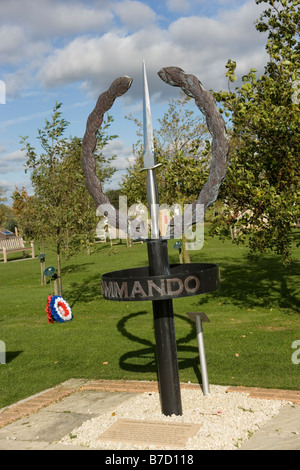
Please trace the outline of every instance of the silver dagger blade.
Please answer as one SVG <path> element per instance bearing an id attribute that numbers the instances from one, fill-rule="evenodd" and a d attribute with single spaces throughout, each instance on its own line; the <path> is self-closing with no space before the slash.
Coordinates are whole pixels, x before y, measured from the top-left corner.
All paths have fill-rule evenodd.
<path id="1" fill-rule="evenodd" d="M 143 82 L 144 86 L 143 115 L 144 150 L 143 158 L 144 166 L 144 170 L 147 170 L 147 195 L 148 203 L 151 215 L 151 223 L 152 227 L 151 232 L 151 238 L 159 239 L 159 208 L 157 184 L 154 170 L 161 164 L 156 165 L 156 160 L 154 148 L 153 130 L 152 125 L 150 102 L 146 70 L 145 63 L 143 60 Z"/>
<path id="2" fill-rule="evenodd" d="M 154 167 L 156 163 L 154 147 L 153 131 L 152 124 L 150 102 L 148 84 L 146 72 L 145 62 L 143 60 L 143 83 L 144 87 L 143 102 L 143 121 L 144 143 L 144 157 L 143 157 L 145 169 L 150 169 Z"/>

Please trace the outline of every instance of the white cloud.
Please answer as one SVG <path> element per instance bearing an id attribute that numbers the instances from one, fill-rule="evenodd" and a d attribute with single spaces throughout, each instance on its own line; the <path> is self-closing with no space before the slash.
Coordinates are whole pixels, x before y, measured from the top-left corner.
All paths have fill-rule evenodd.
<path id="1" fill-rule="evenodd" d="M 47 110 L 49 111 L 45 111 L 32 114 L 28 114 L 23 116 L 19 116 L 18 118 L 10 119 L 11 120 L 2 121 L 0 124 L 0 129 L 16 125 L 21 123 L 30 121 L 37 118 L 41 118 L 51 114 L 51 110 Z"/>
<path id="2" fill-rule="evenodd" d="M 109 142 L 107 146 L 103 149 L 103 153 L 106 158 L 112 157 L 113 155 L 117 155 L 116 159 L 111 162 L 111 165 L 117 169 L 117 171 L 121 171 L 128 168 L 129 162 L 131 163 L 136 159 L 133 155 L 132 146 L 128 146 L 122 139 L 116 139 L 110 142 Z"/>
<path id="3" fill-rule="evenodd" d="M 21 27 L 17 26 L 12 26 L 4 25 L 0 27 L 0 60 L 3 65 L 8 64 L 13 64 L 16 60 L 19 61 L 22 56 L 22 51 L 24 50 L 25 34 Z"/>
<path id="4" fill-rule="evenodd" d="M 35 71 L 39 69 L 52 49 L 55 42 L 56 46 L 60 41 L 64 42 L 66 37 L 86 33 L 100 33 L 109 28 L 112 24 L 114 16 L 112 11 L 105 6 L 94 8 L 90 8 L 80 1 L 52 0 L 39 0 L 34 2 L 30 0 L 13 0 L 9 2 L 1 2 L 0 31 L 0 63 L 8 68 L 3 70 L 1 78 L 7 82 L 7 97 L 14 97 L 33 84 L 35 79 Z"/>
<path id="5" fill-rule="evenodd" d="M 5 155 L 5 160 L 11 163 L 15 162 L 16 163 L 20 162 L 24 163 L 25 161 L 26 156 L 24 151 L 20 150 L 16 150 L 18 151 L 15 151 Z"/>
<path id="6" fill-rule="evenodd" d="M 99 6 L 96 8 L 86 6 L 84 2 L 76 1 L 50 0 L 37 0 L 33 2 L 32 0 L 13 0 L 9 2 L 1 2 L 1 18 L 7 22 L 17 24 L 26 30 L 28 34 L 34 37 L 44 38 L 54 34 L 61 35 L 76 34 L 88 31 L 100 31 L 109 27 L 113 18 L 113 15 L 109 8 Z"/>
<path id="7" fill-rule="evenodd" d="M 19 150 L 3 155 L 0 156 L 0 174 L 4 174 L 17 172 L 21 170 L 25 171 L 24 170 L 24 165 L 26 161 L 26 157 L 24 152 L 20 150 Z"/>
<path id="8" fill-rule="evenodd" d="M 256 31 L 253 24 L 257 11 L 255 11 L 249 2 L 244 6 L 240 10 L 222 13 L 218 19 L 197 16 L 183 17 L 172 23 L 169 29 L 172 42 L 181 46 L 190 51 L 197 51 L 200 57 L 207 52 L 213 58 L 217 57 L 220 53 L 226 53 L 229 57 L 236 53 L 240 56 L 248 53 L 248 51 L 258 46 L 261 51 L 262 39 Z"/>
<path id="9" fill-rule="evenodd" d="M 85 100 L 81 92 L 94 99 L 109 86 L 116 77 L 129 74 L 134 80 L 130 89 L 112 112 L 116 119 L 122 119 L 124 113 L 140 111 L 142 88 L 142 60 L 146 60 L 147 72 L 152 104 L 159 102 L 159 107 L 153 106 L 153 116 L 163 110 L 162 103 L 181 91 L 162 82 L 156 73 L 163 67 L 175 65 L 198 77 L 206 88 L 220 89 L 227 86 L 225 63 L 230 58 L 237 62 L 237 70 L 240 75 L 247 73 L 251 67 L 261 70 L 266 61 L 265 47 L 266 36 L 256 31 L 254 23 L 265 6 L 256 4 L 255 0 L 172 0 L 164 2 L 145 0 L 14 0 L 8 1 L 0 0 L 1 5 L 0 28 L 0 60 L 2 67 L 0 79 L 6 84 L 7 105 L 17 107 L 0 124 L 0 128 L 5 129 L 5 145 L 17 142 L 19 138 L 13 133 L 21 134 L 30 129 L 29 121 L 39 117 L 43 118 L 52 111 L 34 112 L 47 108 L 50 99 L 81 101 Z M 127 164 L 126 157 L 131 158 L 131 150 L 124 143 L 130 133 L 124 125 L 118 123 L 117 132 L 124 141 L 119 140 L 105 150 L 118 154 L 117 166 L 119 170 L 114 177 L 114 182 Z M 15 170 L 21 171 L 22 162 L 17 153 L 0 147 L 0 166 L 8 180 L 19 180 Z M 39 107 L 31 107 L 26 100 L 10 99 L 20 96 L 24 97 L 26 91 L 40 93 Z M 84 127 L 82 113 L 78 118 L 80 133 Z M 73 95 L 76 85 L 79 89 L 79 98 Z M 59 88 L 65 86 L 65 91 Z"/>
<path id="10" fill-rule="evenodd" d="M 131 35 L 122 36 L 114 32 L 108 33 L 100 37 L 78 37 L 62 49 L 57 49 L 45 62 L 39 72 L 38 77 L 44 87 L 55 87 L 78 81 L 84 81 L 84 87 L 97 93 L 106 89 L 115 78 L 124 75 L 135 77 L 140 77 L 142 60 L 146 60 L 153 73 L 153 66 L 158 71 L 160 67 L 164 65 L 168 58 L 173 52 L 172 45 L 166 41 L 164 32 L 153 26 L 148 29 L 139 31 Z"/>
<path id="11" fill-rule="evenodd" d="M 206 88 L 218 89 L 226 86 L 225 65 L 229 58 L 235 59 L 242 74 L 247 73 L 251 67 L 262 68 L 265 58 L 264 48 L 265 38 L 256 31 L 253 23 L 258 14 L 252 0 L 248 0 L 240 9 L 224 12 L 216 19 L 197 16 L 183 17 L 170 24 L 168 30 L 162 29 L 152 23 L 130 34 L 112 31 L 101 36 L 80 36 L 71 41 L 64 47 L 57 47 L 44 62 L 37 76 L 45 87 L 56 87 L 77 81 L 82 83 L 82 87 L 96 96 L 107 88 L 115 77 L 129 75 L 135 79 L 128 96 L 140 95 L 141 81 L 141 63 L 145 58 L 148 74 L 148 81 L 151 81 L 151 93 L 160 97 L 171 93 L 156 75 L 161 67 L 176 65 L 197 76 Z M 120 9 L 132 3 L 127 1 L 117 4 Z"/>
<path id="12" fill-rule="evenodd" d="M 191 5 L 189 0 L 167 0 L 166 4 L 168 9 L 172 12 L 180 12 L 182 13 L 187 11 L 190 9 Z"/>
<path id="13" fill-rule="evenodd" d="M 3 77 L 6 87 L 6 97 L 10 98 L 11 97 L 16 98 L 14 97 L 19 96 L 22 91 L 27 89 L 32 82 L 32 76 L 30 71 L 25 67 L 17 70 L 11 73 L 6 73 Z M 2 127 L 1 123 L 0 127 Z"/>
<path id="14" fill-rule="evenodd" d="M 156 18 L 156 13 L 147 5 L 141 2 L 137 1 L 130 0 L 126 0 L 121 2 L 118 2 L 114 8 L 114 10 L 119 17 L 121 21 L 123 26 L 127 27 L 133 30 L 139 29 L 148 25 L 154 22 Z"/>
<path id="15" fill-rule="evenodd" d="M 134 77 L 134 83 L 126 97 L 128 101 L 141 92 L 141 60 L 146 59 L 148 78 L 151 83 L 151 93 L 159 98 L 163 95 L 167 98 L 173 93 L 157 76 L 157 72 L 164 66 L 177 65 L 187 72 L 198 76 L 206 88 L 218 89 L 226 86 L 225 73 L 225 65 L 229 57 L 237 61 L 239 72 L 244 74 L 252 67 L 261 69 L 266 58 L 264 51 L 265 36 L 255 30 L 254 22 L 258 17 L 262 8 L 252 0 L 248 0 L 242 5 L 235 0 L 229 1 L 230 10 L 222 10 L 212 18 L 201 16 L 184 16 L 172 22 L 166 30 L 159 26 L 159 19 L 153 9 L 145 3 L 133 0 L 92 0 L 87 5 L 80 1 L 56 0 L 40 0 L 33 5 L 32 0 L 14 0 L 3 5 L 2 22 L 7 21 L 0 29 L 0 58 L 3 64 L 19 64 L 17 69 L 8 71 L 4 77 L 7 87 L 7 96 L 14 96 L 21 91 L 40 84 L 47 89 L 54 88 L 77 82 L 81 89 L 94 98 L 109 86 L 113 79 L 119 76 L 128 75 Z M 168 0 L 168 7 L 174 11 L 178 8 L 187 8 L 192 5 L 201 5 L 202 0 L 186 1 Z M 222 5 L 222 0 L 215 1 Z"/>

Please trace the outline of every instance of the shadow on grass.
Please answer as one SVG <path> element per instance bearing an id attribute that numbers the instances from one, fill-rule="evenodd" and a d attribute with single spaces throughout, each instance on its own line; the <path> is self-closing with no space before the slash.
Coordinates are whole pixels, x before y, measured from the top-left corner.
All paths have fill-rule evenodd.
<path id="1" fill-rule="evenodd" d="M 206 296 L 201 296 L 199 303 L 200 305 L 207 303 L 211 297 L 220 300 L 245 308 L 260 306 L 265 308 L 276 307 L 283 309 L 283 313 L 300 313 L 300 296 L 299 281 L 300 263 L 294 262 L 288 267 L 283 266 L 280 259 L 275 256 L 261 257 L 257 260 L 248 259 L 245 255 L 244 259 L 238 261 L 232 258 L 228 259 L 224 255 L 224 260 L 219 265 L 221 276 L 221 285 L 218 290 Z"/>
<path id="2" fill-rule="evenodd" d="M 62 276 L 67 276 L 69 273 L 74 272 L 79 272 L 77 271 L 83 272 L 87 270 L 87 268 L 94 264 L 93 262 L 87 262 L 89 263 L 74 264 L 76 263 L 65 265 L 67 266 L 62 267 L 61 272 L 62 272 Z"/>
<path id="3" fill-rule="evenodd" d="M 6 354 L 6 363 L 10 363 L 11 362 L 21 354 L 24 352 L 22 351 L 7 351 Z"/>
<path id="4" fill-rule="evenodd" d="M 120 333 L 131 341 L 137 343 L 144 345 L 145 347 L 127 352 L 120 357 L 119 364 L 121 369 L 137 373 L 153 373 L 157 372 L 156 354 L 155 353 L 156 347 L 154 343 L 130 332 L 127 327 L 128 322 L 134 318 L 150 313 L 146 311 L 140 311 L 128 315 L 124 317 L 118 322 L 117 327 Z M 178 364 L 179 370 L 189 368 L 193 368 L 196 377 L 199 384 L 201 384 L 202 380 L 199 365 L 199 357 L 198 348 L 186 344 L 196 338 L 196 331 L 191 323 L 191 330 L 185 337 L 177 339 L 177 348 Z M 190 320 L 182 315 L 174 314 L 174 316 L 190 324 Z M 187 352 L 189 355 L 196 354 L 196 357 L 184 357 Z"/>
<path id="5" fill-rule="evenodd" d="M 96 297 L 100 297 L 101 293 L 100 288 L 100 274 L 92 275 L 83 281 L 81 282 L 74 282 L 69 285 L 68 288 L 64 289 L 64 295 L 70 305 L 72 309 L 78 301 L 83 302 L 87 302 L 95 300 Z"/>

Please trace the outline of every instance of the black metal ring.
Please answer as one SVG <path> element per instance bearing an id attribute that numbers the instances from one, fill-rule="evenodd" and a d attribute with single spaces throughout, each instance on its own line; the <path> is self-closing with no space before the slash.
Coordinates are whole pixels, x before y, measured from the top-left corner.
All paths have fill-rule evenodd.
<path id="1" fill-rule="evenodd" d="M 102 275 L 101 288 L 103 297 L 108 300 L 119 301 L 151 301 L 169 299 L 191 296 L 215 291 L 220 286 L 220 277 L 218 265 L 209 263 L 191 263 L 187 264 L 174 264 L 170 265 L 170 275 L 153 276 L 149 275 L 149 267 L 144 267 L 128 269 L 107 273 Z"/>

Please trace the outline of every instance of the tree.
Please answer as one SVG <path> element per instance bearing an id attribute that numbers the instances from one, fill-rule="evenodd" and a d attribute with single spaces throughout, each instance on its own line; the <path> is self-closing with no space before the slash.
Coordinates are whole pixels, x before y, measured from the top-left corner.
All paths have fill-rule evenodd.
<path id="1" fill-rule="evenodd" d="M 7 213 L 7 209 L 5 205 L 1 203 L 6 201 L 6 198 L 4 196 L 4 192 L 2 188 L 0 187 L 0 224 L 2 225 L 6 218 Z"/>
<path id="2" fill-rule="evenodd" d="M 119 209 L 119 199 L 122 194 L 120 189 L 110 189 L 106 191 L 105 194 L 109 199 L 112 205 L 117 209 Z"/>
<path id="3" fill-rule="evenodd" d="M 160 183 L 161 198 L 165 203 L 170 204 L 176 202 L 182 206 L 195 200 L 208 177 L 209 165 L 209 135 L 204 116 L 200 115 L 195 116 L 193 110 L 185 105 L 191 100 L 187 96 L 182 94 L 181 98 L 176 100 L 174 99 L 170 100 L 168 109 L 163 118 L 158 120 L 160 126 L 156 133 L 158 152 L 161 156 L 163 166 Z"/>
<path id="4" fill-rule="evenodd" d="M 35 226 L 38 220 L 34 211 L 33 196 L 30 197 L 25 187 L 20 188 L 16 187 L 12 195 L 13 203 L 12 210 L 17 222 L 18 229 L 26 239 L 30 238 L 33 239 L 37 230 Z"/>
<path id="5" fill-rule="evenodd" d="M 248 241 L 251 252 L 263 252 L 270 250 L 283 256 L 284 263 L 289 262 L 295 226 L 300 217 L 299 204 L 300 200 L 299 171 L 300 140 L 299 135 L 300 123 L 299 102 L 296 98 L 297 92 L 295 86 L 299 84 L 300 47 L 299 42 L 300 25 L 299 0 L 256 0 L 256 4 L 265 3 L 269 5 L 256 23 L 257 31 L 269 33 L 266 49 L 270 57 L 263 75 L 258 78 L 254 69 L 242 78 L 242 85 L 233 91 L 222 91 L 215 94 L 216 99 L 223 104 L 223 110 L 231 122 L 231 141 L 230 162 L 227 175 L 220 194 L 226 203 L 223 209 L 215 220 L 211 232 L 223 236 L 228 234 L 230 227 L 236 231 L 236 242 Z M 226 66 L 229 83 L 236 80 L 235 73 L 236 63 L 230 59 Z"/>
<path id="6" fill-rule="evenodd" d="M 6 201 L 6 198 L 4 196 L 4 191 L 0 186 L 0 202 L 2 202 Z"/>
<path id="7" fill-rule="evenodd" d="M 94 235 L 96 224 L 96 216 L 90 196 L 86 189 L 81 162 L 82 157 L 81 152 L 82 140 L 76 137 L 65 139 L 64 134 L 69 123 L 62 118 L 61 103 L 55 103 L 51 122 L 46 119 L 44 128 L 38 131 L 38 138 L 44 152 L 38 155 L 34 148 L 27 142 L 28 137 L 20 137 L 27 156 L 27 163 L 26 170 L 31 172 L 31 182 L 34 189 L 34 197 L 27 201 L 26 215 L 30 221 L 34 222 L 32 226 L 36 238 L 43 240 L 49 240 L 54 244 L 57 257 L 57 272 L 59 287 L 59 295 L 62 295 L 61 266 L 61 255 L 64 251 L 70 255 L 78 250 L 80 246 L 87 246 Z M 113 136 L 107 136 L 106 131 L 111 120 L 109 116 L 105 125 L 100 134 L 96 151 L 97 163 L 97 171 L 102 181 L 108 179 L 115 170 L 110 166 L 110 162 L 105 165 L 105 160 L 102 154 L 103 148 Z"/>

